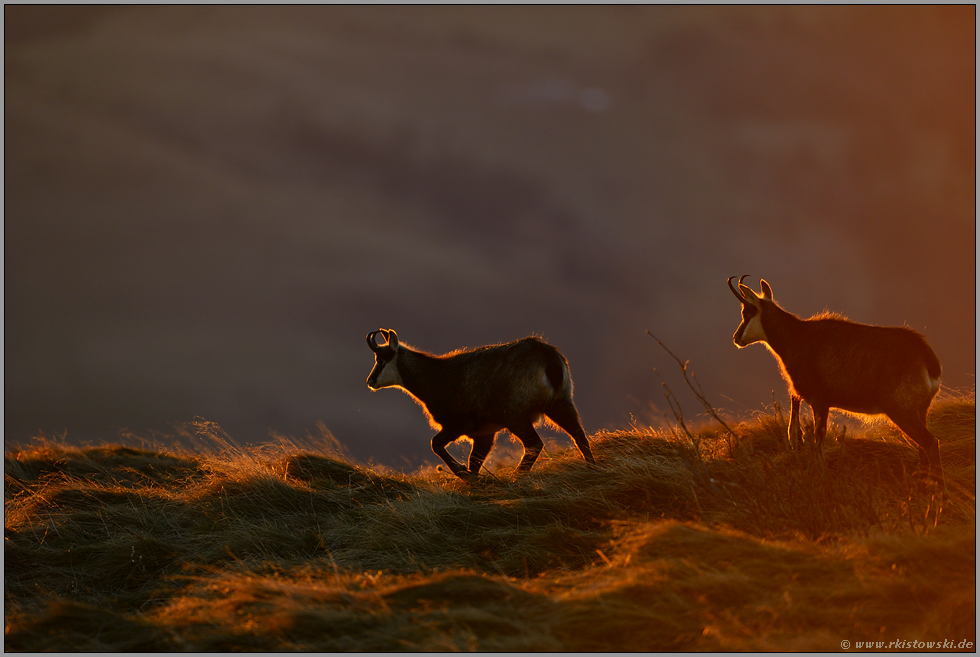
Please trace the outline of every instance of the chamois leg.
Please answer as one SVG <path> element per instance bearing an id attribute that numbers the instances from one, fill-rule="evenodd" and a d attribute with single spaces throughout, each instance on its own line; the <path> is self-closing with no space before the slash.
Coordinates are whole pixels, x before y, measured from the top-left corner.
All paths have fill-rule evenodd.
<path id="1" fill-rule="evenodd" d="M 588 438 L 583 428 L 575 406 L 568 399 L 560 399 L 551 404 L 545 411 L 545 415 L 553 421 L 571 437 L 587 462 L 594 465 L 595 460 L 592 454 Z"/>
<path id="2" fill-rule="evenodd" d="M 829 417 L 829 407 L 820 404 L 814 405 L 812 402 L 810 405 L 813 412 L 814 420 L 814 449 L 817 455 L 822 458 L 824 454 L 824 447 L 823 445 L 827 429 Z"/>
<path id="3" fill-rule="evenodd" d="M 944 476 L 940 458 L 939 442 L 927 428 L 926 419 L 927 410 L 922 410 L 921 412 L 915 411 L 908 412 L 888 413 L 888 417 L 910 438 L 918 445 L 920 454 L 920 463 L 925 461 L 926 472 L 927 476 L 938 484 L 945 490 Z"/>
<path id="4" fill-rule="evenodd" d="M 791 449 L 799 450 L 802 444 L 803 434 L 800 422 L 800 407 L 802 399 L 799 396 L 791 395 L 791 416 L 788 431 L 788 435 Z"/>
<path id="5" fill-rule="evenodd" d="M 445 449 L 447 445 L 460 437 L 460 432 L 443 429 L 432 438 L 431 445 L 432 451 L 444 461 L 453 473 L 461 478 L 466 479 L 470 474 L 466 467 L 455 460 Z"/>
<path id="6" fill-rule="evenodd" d="M 542 441 L 531 423 L 521 424 L 513 427 L 509 426 L 506 428 L 523 443 L 524 449 L 524 454 L 517 468 L 518 472 L 525 472 L 531 469 L 535 461 L 538 457 L 544 446 Z"/>
<path id="7" fill-rule="evenodd" d="M 473 476 L 477 475 L 494 443 L 495 433 L 490 434 L 471 436 L 473 443 L 473 447 L 470 454 L 468 463 L 470 475 Z"/>
<path id="8" fill-rule="evenodd" d="M 929 464 L 929 460 L 927 452 L 921 447 L 918 447 L 919 460 L 920 464 L 920 469 L 923 471 L 928 471 Z"/>

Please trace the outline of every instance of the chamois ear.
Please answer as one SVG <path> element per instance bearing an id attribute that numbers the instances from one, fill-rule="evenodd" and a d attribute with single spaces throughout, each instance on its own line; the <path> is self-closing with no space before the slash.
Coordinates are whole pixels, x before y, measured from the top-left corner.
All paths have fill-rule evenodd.
<path id="1" fill-rule="evenodd" d="M 398 349 L 398 340 L 396 332 L 393 330 L 389 330 L 386 332 L 386 336 L 388 343 L 388 345 L 391 349 L 396 350 Z"/>
<path id="2" fill-rule="evenodd" d="M 750 303 L 751 305 L 758 306 L 760 302 L 760 298 L 752 289 L 745 285 L 739 283 L 739 289 L 743 295 L 744 299 L 745 299 L 744 303 Z"/>
<path id="3" fill-rule="evenodd" d="M 763 279 L 761 279 L 761 288 L 763 295 L 761 296 L 765 299 L 772 300 L 773 294 L 770 285 Z"/>

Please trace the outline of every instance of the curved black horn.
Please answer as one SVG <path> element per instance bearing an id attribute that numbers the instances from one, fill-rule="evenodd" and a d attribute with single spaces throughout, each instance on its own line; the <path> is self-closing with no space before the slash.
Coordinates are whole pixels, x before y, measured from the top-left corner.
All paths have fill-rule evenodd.
<path id="1" fill-rule="evenodd" d="M 367 334 L 367 342 L 372 351 L 377 352 L 380 346 L 375 342 L 375 336 L 381 331 L 373 331 Z"/>
<path id="2" fill-rule="evenodd" d="M 731 290 L 736 297 L 740 302 L 745 303 L 745 297 L 733 286 L 731 282 L 735 277 L 733 276 L 728 278 L 728 285 Z M 742 281 L 747 275 L 743 275 L 739 280 L 739 285 L 741 285 Z"/>
<path id="3" fill-rule="evenodd" d="M 387 341 L 387 346 L 397 351 L 398 345 L 398 340 L 396 332 L 392 329 L 388 329 L 386 330 L 382 330 L 385 337 Z"/>

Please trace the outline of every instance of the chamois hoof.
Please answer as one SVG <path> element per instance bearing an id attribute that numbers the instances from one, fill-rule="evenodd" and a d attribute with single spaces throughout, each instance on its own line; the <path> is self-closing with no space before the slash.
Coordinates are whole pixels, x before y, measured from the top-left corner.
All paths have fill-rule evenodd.
<path id="1" fill-rule="evenodd" d="M 939 483 L 941 480 L 936 477 L 927 470 L 915 470 L 909 477 L 914 481 L 923 484 L 930 484 Z"/>
<path id="2" fill-rule="evenodd" d="M 927 470 L 919 470 L 912 473 L 911 477 L 916 483 L 926 487 L 936 487 L 945 492 L 947 491 L 944 477 L 936 474 Z"/>
<path id="3" fill-rule="evenodd" d="M 476 475 L 466 468 L 462 468 L 458 470 L 451 470 L 451 473 L 456 476 L 465 481 L 476 479 Z M 445 473 L 449 473 L 450 471 L 446 469 L 441 465 L 438 465 L 436 469 L 439 472 Z"/>

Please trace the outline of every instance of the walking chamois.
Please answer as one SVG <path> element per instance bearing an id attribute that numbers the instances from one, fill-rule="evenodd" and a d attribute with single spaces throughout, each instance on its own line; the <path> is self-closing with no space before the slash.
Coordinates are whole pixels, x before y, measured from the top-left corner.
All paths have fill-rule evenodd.
<path id="1" fill-rule="evenodd" d="M 566 359 L 556 348 L 535 337 L 530 337 L 509 343 L 459 351 L 439 356 L 418 351 L 399 341 L 395 331 L 382 329 L 367 334 L 367 343 L 376 356 L 376 363 L 367 380 L 368 387 L 375 390 L 387 387 L 400 387 L 422 406 L 432 427 L 439 431 L 431 440 L 432 451 L 443 460 L 454 474 L 464 479 L 476 476 L 493 445 L 496 433 L 505 428 L 523 443 L 524 453 L 517 470 L 523 472 L 529 471 L 543 448 L 543 443 L 533 426 L 545 416 L 570 435 L 588 463 L 595 464 L 588 441 L 572 398 L 573 386 Z M 467 467 L 455 460 L 446 450 L 446 446 L 463 435 L 469 437 L 473 443 Z M 384 344 L 376 343 L 378 333 L 386 340 Z"/>

